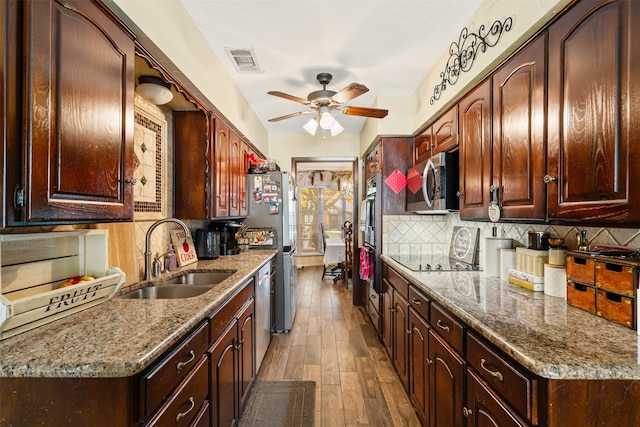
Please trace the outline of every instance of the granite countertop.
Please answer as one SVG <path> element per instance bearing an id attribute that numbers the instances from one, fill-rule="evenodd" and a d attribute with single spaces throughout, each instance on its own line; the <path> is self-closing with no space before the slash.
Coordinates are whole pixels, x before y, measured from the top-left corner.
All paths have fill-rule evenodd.
<path id="1" fill-rule="evenodd" d="M 544 378 L 561 379 L 640 379 L 640 360 L 637 332 L 568 305 L 565 299 L 546 295 L 542 292 L 534 292 L 485 275 L 483 272 L 414 272 L 401 265 L 388 256 L 382 255 L 383 260 L 432 299 L 444 307 L 478 333 L 532 372 Z"/>
<path id="2" fill-rule="evenodd" d="M 221 257 L 215 260 L 201 261 L 185 266 L 174 272 L 164 275 L 161 279 L 170 278 L 185 272 L 224 269 L 237 270 L 234 274 L 200 296 L 180 299 L 150 300 L 122 299 L 117 298 L 34 329 L 0 341 L 0 377 L 126 377 L 139 373 L 200 322 L 258 271 L 259 267 L 275 256 L 277 250 L 251 250 L 237 255 Z M 149 282 L 139 282 L 120 290 L 120 295 L 128 290 L 148 286 Z"/>

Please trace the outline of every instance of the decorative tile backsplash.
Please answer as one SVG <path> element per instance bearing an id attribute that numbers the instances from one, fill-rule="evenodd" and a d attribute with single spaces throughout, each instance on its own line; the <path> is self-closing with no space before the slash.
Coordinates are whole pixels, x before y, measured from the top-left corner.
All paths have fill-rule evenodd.
<path id="1" fill-rule="evenodd" d="M 493 228 L 496 227 L 496 236 L 514 239 L 514 246 L 527 246 L 527 232 L 532 231 L 542 231 L 549 232 L 553 236 L 565 238 L 565 245 L 571 249 L 577 249 L 575 234 L 584 228 L 587 232 L 588 244 L 599 244 L 623 246 L 634 248 L 640 248 L 640 229 L 562 226 L 550 225 L 476 222 L 460 220 L 458 213 L 443 215 L 383 215 L 383 253 L 410 255 L 441 254 L 448 255 L 451 238 L 454 226 L 459 225 L 470 227 L 476 227 L 480 229 L 480 248 L 479 259 L 481 266 L 484 262 L 484 238 L 493 236 Z"/>

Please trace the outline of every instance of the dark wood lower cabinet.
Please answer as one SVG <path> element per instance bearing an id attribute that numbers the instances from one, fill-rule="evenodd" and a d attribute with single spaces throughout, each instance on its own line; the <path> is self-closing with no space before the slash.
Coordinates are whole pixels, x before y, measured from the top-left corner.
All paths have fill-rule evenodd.
<path id="1" fill-rule="evenodd" d="M 393 346 L 393 363 L 399 376 L 405 390 L 408 391 L 409 377 L 408 361 L 409 339 L 408 335 L 409 305 L 407 300 L 400 295 L 398 291 L 394 291 L 393 296 L 393 336 L 392 340 Z"/>
<path id="2" fill-rule="evenodd" d="M 238 323 L 238 337 L 239 341 L 238 345 L 239 361 L 239 408 L 243 407 L 248 397 L 250 389 L 255 377 L 254 348 L 254 307 L 255 303 L 252 299 L 245 307 L 239 316 Z"/>
<path id="3" fill-rule="evenodd" d="M 210 361 L 212 416 L 213 426 L 231 426 L 236 424 L 238 410 L 237 406 L 236 389 L 238 378 L 236 366 L 237 360 L 236 351 L 235 347 L 237 338 L 237 321 L 234 320 L 222 334 L 212 347 L 210 351 Z"/>
<path id="4" fill-rule="evenodd" d="M 465 368 L 465 361 L 436 333 L 429 331 L 429 344 L 431 365 L 430 388 L 430 427 L 464 426 L 464 419 L 463 413 Z"/>
<path id="5" fill-rule="evenodd" d="M 419 316 L 411 307 L 409 313 L 409 396 L 420 419 L 425 426 L 429 424 L 428 414 L 429 398 L 429 352 L 428 341 L 430 328 L 426 321 Z"/>
<path id="6" fill-rule="evenodd" d="M 463 414 L 467 419 L 467 427 L 526 427 L 528 424 L 523 421 L 509 409 L 495 393 L 477 376 L 472 369 L 467 369 L 467 403 L 463 410 Z"/>

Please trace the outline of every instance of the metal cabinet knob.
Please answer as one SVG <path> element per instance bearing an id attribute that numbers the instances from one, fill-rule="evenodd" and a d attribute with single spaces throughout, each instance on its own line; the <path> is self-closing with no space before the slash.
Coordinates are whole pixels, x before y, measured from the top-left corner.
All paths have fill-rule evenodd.
<path id="1" fill-rule="evenodd" d="M 548 183 L 557 181 L 557 178 L 550 175 L 545 175 L 543 179 L 545 183 Z"/>
<path id="2" fill-rule="evenodd" d="M 457 191 L 456 194 L 456 196 L 460 198 L 463 197 L 463 193 L 461 191 Z"/>
<path id="3" fill-rule="evenodd" d="M 129 179 L 125 179 L 125 183 L 132 184 L 130 185 L 135 185 L 137 183 L 137 179 L 135 178 L 131 178 Z"/>

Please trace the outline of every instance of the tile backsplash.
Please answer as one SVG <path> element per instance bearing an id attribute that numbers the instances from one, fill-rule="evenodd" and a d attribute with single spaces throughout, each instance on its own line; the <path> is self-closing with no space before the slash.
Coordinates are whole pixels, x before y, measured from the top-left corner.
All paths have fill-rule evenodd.
<path id="1" fill-rule="evenodd" d="M 498 223 L 461 221 L 458 212 L 445 215 L 383 215 L 383 252 L 389 254 L 417 255 L 436 254 L 448 255 L 451 238 L 454 226 L 478 227 L 480 231 L 479 258 L 480 265 L 484 264 L 484 238 L 493 236 L 493 227 L 496 227 L 496 236 L 514 239 L 514 246 L 527 246 L 527 232 L 532 231 L 542 231 L 549 232 L 552 237 L 557 236 L 565 239 L 565 245 L 571 249 L 577 249 L 575 234 L 584 228 L 587 232 L 588 244 L 598 244 L 624 246 L 634 248 L 640 248 L 640 230 L 635 228 L 612 228 L 567 226 L 528 224 Z"/>

